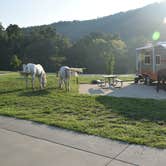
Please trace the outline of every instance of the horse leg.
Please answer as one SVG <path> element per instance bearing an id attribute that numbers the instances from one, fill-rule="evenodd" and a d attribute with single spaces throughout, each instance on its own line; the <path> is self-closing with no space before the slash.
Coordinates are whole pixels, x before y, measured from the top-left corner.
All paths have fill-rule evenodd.
<path id="1" fill-rule="evenodd" d="M 35 78 L 35 74 L 33 74 L 32 77 L 32 88 L 34 91 L 35 87 L 34 89 Z"/>
<path id="2" fill-rule="evenodd" d="M 70 83 L 68 79 L 67 82 L 68 91 L 70 91 Z"/>
<path id="3" fill-rule="evenodd" d="M 25 78 L 26 84 L 26 88 L 28 88 L 28 75 L 26 75 Z"/>
<path id="4" fill-rule="evenodd" d="M 66 79 L 64 80 L 65 86 L 66 91 L 69 91 L 69 81 Z"/>
<path id="5" fill-rule="evenodd" d="M 165 82 L 166 80 L 164 78 L 163 83 L 163 89 L 166 90 L 166 86 Z"/>
<path id="6" fill-rule="evenodd" d="M 64 82 L 66 92 L 67 90 L 67 80 L 65 78 Z"/>
<path id="7" fill-rule="evenodd" d="M 38 77 L 40 85 L 40 89 L 43 89 L 42 80 L 42 76 L 41 76 L 39 77 Z"/>
<path id="8" fill-rule="evenodd" d="M 156 89 L 158 93 L 159 91 L 160 80 L 158 78 L 157 83 Z"/>
<path id="9" fill-rule="evenodd" d="M 163 86 L 165 82 L 163 78 L 162 82 Z"/>
<path id="10" fill-rule="evenodd" d="M 63 79 L 59 78 L 59 88 L 62 88 L 62 80 Z"/>
<path id="11" fill-rule="evenodd" d="M 65 87 L 66 91 L 69 91 L 70 89 L 69 84 L 69 80 L 67 78 L 65 81 Z"/>

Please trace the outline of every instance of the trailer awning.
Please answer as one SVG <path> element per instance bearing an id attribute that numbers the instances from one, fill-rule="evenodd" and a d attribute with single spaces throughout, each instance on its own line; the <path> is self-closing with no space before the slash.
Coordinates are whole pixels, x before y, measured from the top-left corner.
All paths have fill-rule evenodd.
<path id="1" fill-rule="evenodd" d="M 161 46 L 165 48 L 166 48 L 166 42 L 160 42 L 156 44 L 158 45 L 156 46 Z"/>
<path id="2" fill-rule="evenodd" d="M 166 42 L 158 42 L 157 44 L 153 45 L 154 44 L 149 44 L 146 46 L 140 47 L 135 49 L 137 50 L 135 51 L 147 49 L 151 49 L 151 48 L 160 46 L 166 49 Z"/>
<path id="3" fill-rule="evenodd" d="M 153 46 L 143 46 L 145 47 L 136 48 L 136 50 L 141 50 L 153 48 Z"/>

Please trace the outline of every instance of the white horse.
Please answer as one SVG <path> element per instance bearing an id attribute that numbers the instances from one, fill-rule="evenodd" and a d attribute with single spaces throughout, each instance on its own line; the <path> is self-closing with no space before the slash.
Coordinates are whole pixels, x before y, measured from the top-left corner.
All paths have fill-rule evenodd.
<path id="1" fill-rule="evenodd" d="M 58 76 L 59 74 L 59 86 L 61 89 L 64 83 L 66 91 L 69 91 L 70 89 L 70 83 L 69 85 L 70 81 L 70 75 L 71 77 L 70 68 L 67 66 L 62 66 L 59 71 Z"/>
<path id="2" fill-rule="evenodd" d="M 58 76 L 59 74 L 59 86 L 61 89 L 64 83 L 66 91 L 69 91 L 70 89 L 70 77 L 73 76 L 76 78 L 76 82 L 78 85 L 78 73 L 82 73 L 83 72 L 83 68 L 70 68 L 67 66 L 62 66 L 59 71 Z"/>
<path id="3" fill-rule="evenodd" d="M 40 84 L 40 88 L 43 89 L 46 85 L 47 81 L 46 78 L 46 74 L 42 66 L 39 64 L 35 65 L 37 64 L 27 63 L 29 64 L 24 65 L 26 64 L 23 64 L 23 70 L 22 75 L 24 75 L 26 79 L 26 87 L 28 87 L 28 76 L 31 75 L 32 77 L 32 87 L 34 90 L 34 86 L 35 76 L 39 76 L 38 77 Z"/>

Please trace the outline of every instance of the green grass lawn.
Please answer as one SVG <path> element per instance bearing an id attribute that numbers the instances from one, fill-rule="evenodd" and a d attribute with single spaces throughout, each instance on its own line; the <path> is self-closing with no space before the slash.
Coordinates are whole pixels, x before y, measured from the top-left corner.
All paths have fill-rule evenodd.
<path id="1" fill-rule="evenodd" d="M 0 115 L 4 115 L 9 116 L 26 119 L 43 123 L 73 130 L 85 133 L 123 141 L 131 143 L 140 144 L 161 148 L 166 148 L 166 100 L 160 100 L 119 98 L 104 96 L 100 96 L 78 95 L 78 86 L 72 81 L 72 91 L 67 93 L 65 91 L 57 88 L 57 79 L 54 74 L 49 74 L 48 79 L 48 84 L 46 89 L 41 91 L 40 90 L 32 91 L 31 88 L 25 90 L 25 83 L 22 77 L 18 74 L 14 73 L 0 75 Z"/>

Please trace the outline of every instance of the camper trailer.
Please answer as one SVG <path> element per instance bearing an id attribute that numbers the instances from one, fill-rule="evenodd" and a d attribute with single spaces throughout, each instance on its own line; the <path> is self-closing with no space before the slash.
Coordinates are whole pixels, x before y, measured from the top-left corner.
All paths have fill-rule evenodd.
<path id="1" fill-rule="evenodd" d="M 159 42 L 155 44 L 149 44 L 143 47 L 137 48 L 136 49 L 136 70 L 137 76 L 135 79 L 135 83 L 138 83 L 139 80 L 143 80 L 145 84 L 149 84 L 148 85 L 154 81 L 158 80 L 157 79 L 157 72 L 162 69 L 166 69 L 166 42 Z"/>

